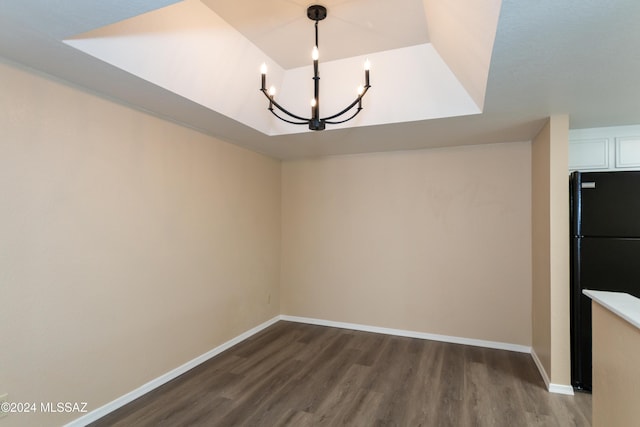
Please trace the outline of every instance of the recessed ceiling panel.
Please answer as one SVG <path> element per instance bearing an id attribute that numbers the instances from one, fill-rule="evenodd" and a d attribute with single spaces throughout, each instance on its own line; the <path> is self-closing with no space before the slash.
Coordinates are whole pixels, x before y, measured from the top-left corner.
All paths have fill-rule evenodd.
<path id="1" fill-rule="evenodd" d="M 309 132 L 308 126 L 296 126 L 278 121 L 267 110 L 268 102 L 258 90 L 260 83 L 259 64 L 266 59 L 263 52 L 217 14 L 197 0 L 190 0 L 88 32 L 66 40 L 67 44 L 181 96 L 269 135 Z M 475 114 L 480 112 L 463 87 L 429 43 L 370 53 L 372 90 L 363 101 L 365 112 L 355 120 L 331 127 L 336 128 L 365 126 Z M 320 117 L 327 117 L 340 111 L 355 99 L 357 86 L 364 83 L 364 54 L 353 57 L 321 62 L 322 79 L 321 92 L 323 110 Z M 268 84 L 277 86 L 276 100 L 305 118 L 310 116 L 309 103 L 313 93 L 311 65 L 286 70 L 276 67 L 274 61 L 268 61 L 271 66 L 267 78 Z"/>
<path id="2" fill-rule="evenodd" d="M 328 18 L 319 22 L 319 46 L 323 61 L 340 59 L 422 44 L 429 42 L 427 23 L 422 0 L 325 0 L 319 3 L 328 9 Z M 314 22 L 306 17 L 306 9 L 312 3 L 298 0 L 234 0 L 201 0 L 211 9 L 284 68 L 288 69 L 310 64 L 310 53 L 314 40 Z"/>

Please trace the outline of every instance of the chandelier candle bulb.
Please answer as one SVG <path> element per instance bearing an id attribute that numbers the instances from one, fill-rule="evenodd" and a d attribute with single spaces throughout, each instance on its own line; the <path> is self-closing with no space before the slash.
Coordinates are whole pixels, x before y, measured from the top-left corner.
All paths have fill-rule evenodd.
<path id="1" fill-rule="evenodd" d="M 313 50 L 312 51 L 312 60 L 317 61 L 319 58 L 319 51 L 317 46 L 314 46 Z"/>

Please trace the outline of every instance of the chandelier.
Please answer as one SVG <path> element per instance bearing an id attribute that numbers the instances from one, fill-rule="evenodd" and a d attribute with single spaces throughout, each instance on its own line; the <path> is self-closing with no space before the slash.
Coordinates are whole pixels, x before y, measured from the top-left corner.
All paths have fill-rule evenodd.
<path id="1" fill-rule="evenodd" d="M 313 5 L 307 8 L 307 17 L 315 22 L 315 45 L 312 51 L 313 68 L 314 94 L 311 100 L 311 117 L 307 118 L 299 116 L 288 111 L 275 101 L 275 87 L 271 86 L 268 91 L 266 88 L 266 78 L 267 68 L 264 62 L 261 67 L 261 87 L 260 91 L 269 99 L 269 105 L 268 109 L 276 117 L 285 122 L 297 125 L 308 125 L 309 129 L 315 131 L 324 130 L 326 124 L 338 124 L 346 122 L 357 116 L 362 109 L 362 99 L 370 87 L 369 74 L 370 62 L 366 60 L 364 65 L 365 73 L 365 84 L 358 87 L 356 99 L 344 109 L 336 114 L 320 118 L 320 105 L 319 90 L 320 82 L 318 62 L 319 55 L 318 44 L 318 22 L 326 18 L 327 14 L 326 7 L 319 5 Z M 285 117 L 277 112 L 284 113 Z"/>

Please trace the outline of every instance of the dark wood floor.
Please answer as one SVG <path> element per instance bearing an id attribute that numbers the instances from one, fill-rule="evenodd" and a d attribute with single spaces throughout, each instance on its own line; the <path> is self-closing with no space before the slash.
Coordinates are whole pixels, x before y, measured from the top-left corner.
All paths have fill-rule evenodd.
<path id="1" fill-rule="evenodd" d="M 281 321 L 229 350 L 96 422 L 92 426 L 335 426 L 339 425 L 362 426 L 591 426 L 591 395 L 566 396 L 548 393 L 530 355 L 505 351 L 302 324 Z"/>

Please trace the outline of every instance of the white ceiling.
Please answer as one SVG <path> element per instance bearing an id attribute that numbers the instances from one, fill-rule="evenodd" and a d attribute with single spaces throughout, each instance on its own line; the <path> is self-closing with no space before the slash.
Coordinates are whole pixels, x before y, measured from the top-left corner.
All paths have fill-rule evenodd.
<path id="1" fill-rule="evenodd" d="M 640 3 L 636 0 L 545 0 L 529 1 L 503 0 L 491 55 L 485 67 L 489 75 L 466 73 L 465 60 L 474 63 L 473 69 L 482 69 L 483 57 L 476 58 L 476 40 L 493 39 L 487 18 L 475 19 L 471 11 L 495 4 L 495 0 L 451 0 L 448 10 L 436 9 L 441 0 L 430 1 L 336 0 L 324 2 L 331 15 L 320 24 L 320 50 L 335 36 L 341 49 L 336 49 L 323 59 L 337 59 L 432 42 L 475 102 L 483 107 L 481 114 L 353 127 L 342 129 L 270 136 L 224 114 L 66 45 L 65 39 L 175 3 L 170 0 L 72 0 L 54 3 L 49 0 L 2 0 L 0 4 L 0 56 L 11 62 L 35 69 L 102 95 L 200 130 L 233 143 L 279 158 L 285 158 L 530 140 L 548 115 L 568 113 L 572 128 L 640 124 L 640 30 Z M 309 20 L 304 15 L 307 4 L 296 0 L 235 1 L 203 0 L 205 4 L 247 38 L 285 70 L 308 61 L 308 51 L 313 35 Z M 443 28 L 463 29 L 476 24 L 476 28 L 486 28 L 486 37 L 467 38 L 464 44 L 453 44 Z M 234 70 L 256 75 L 255 102 L 261 104 L 256 70 Z M 438 19 L 432 23 L 425 15 L 431 8 Z M 335 31 L 325 28 L 335 15 Z M 397 69 L 397 78 L 402 79 L 405 71 Z M 461 6 L 475 4 L 471 10 Z M 287 43 L 278 42 L 285 36 Z"/>

